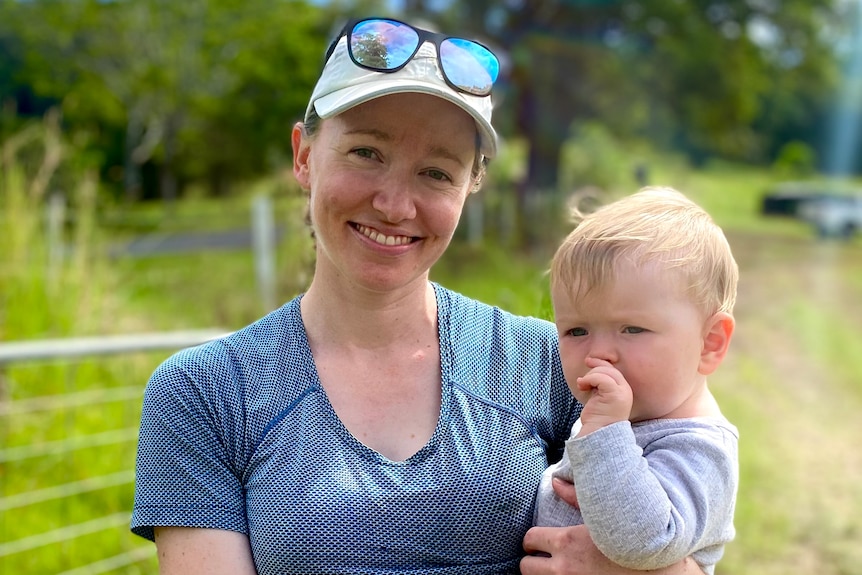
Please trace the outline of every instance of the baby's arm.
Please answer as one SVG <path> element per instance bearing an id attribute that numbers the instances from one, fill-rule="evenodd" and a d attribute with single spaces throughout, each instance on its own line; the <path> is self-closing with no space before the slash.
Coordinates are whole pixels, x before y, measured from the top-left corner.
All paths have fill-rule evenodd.
<path id="1" fill-rule="evenodd" d="M 681 421 L 669 429 L 661 427 L 644 447 L 645 452 L 639 447 L 630 424 L 623 422 L 607 426 L 590 435 L 570 440 L 567 444 L 567 454 L 571 463 L 582 516 L 597 546 L 612 560 L 629 568 L 652 569 L 671 564 L 699 550 L 706 555 L 700 558 L 709 566 L 721 556 L 721 546 L 733 537 L 732 519 L 737 480 L 736 437 L 723 428 L 695 424 L 688 430 Z"/>
<path id="2" fill-rule="evenodd" d="M 577 386 L 583 391 L 592 391 L 591 395 L 585 402 L 580 417 L 582 427 L 577 436 L 582 437 L 608 425 L 629 419 L 633 401 L 632 390 L 620 371 L 604 360 L 587 357 L 586 362 L 587 367 L 591 368 L 587 374 L 577 379 Z"/>

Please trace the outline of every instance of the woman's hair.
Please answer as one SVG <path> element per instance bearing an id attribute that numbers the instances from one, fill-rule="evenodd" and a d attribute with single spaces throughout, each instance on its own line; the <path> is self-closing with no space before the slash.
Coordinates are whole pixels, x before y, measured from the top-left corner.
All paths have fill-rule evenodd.
<path id="1" fill-rule="evenodd" d="M 472 191 L 477 191 L 485 174 L 489 160 L 480 151 L 481 139 L 478 131 L 476 134 L 476 149 L 471 174 L 475 184 Z M 319 129 L 322 120 L 313 109 L 308 113 L 303 125 L 304 131 L 307 136 L 313 137 Z"/>
<path id="2" fill-rule="evenodd" d="M 600 288 L 612 281 L 616 263 L 625 257 L 636 264 L 658 262 L 681 274 L 692 300 L 707 316 L 720 311 L 731 313 L 735 304 L 739 270 L 725 236 L 706 211 L 674 189 L 663 187 L 645 187 L 634 194 L 604 206 L 589 214 L 576 213 L 577 226 L 562 243 L 553 258 L 550 273 L 551 285 L 569 290 L 573 297 L 582 296 L 591 290 Z"/>

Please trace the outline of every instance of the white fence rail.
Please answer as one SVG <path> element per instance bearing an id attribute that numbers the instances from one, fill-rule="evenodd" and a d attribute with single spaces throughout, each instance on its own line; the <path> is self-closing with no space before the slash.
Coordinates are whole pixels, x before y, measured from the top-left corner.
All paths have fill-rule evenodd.
<path id="1" fill-rule="evenodd" d="M 72 359 L 88 356 L 118 354 L 134 352 L 142 352 L 166 349 L 178 349 L 211 340 L 226 334 L 226 330 L 207 329 L 202 330 L 124 335 L 86 337 L 63 339 L 24 341 L 0 343 L 0 367 L 4 364 L 37 361 Z"/>
<path id="2" fill-rule="evenodd" d="M 190 331 L 16 342 L 0 342 L 0 375 L 13 364 L 74 360 L 89 357 L 179 349 L 208 341 L 226 334 L 225 330 L 207 329 Z M 0 495 L 0 512 L 7 523 L 12 516 L 25 513 L 27 507 L 55 500 L 67 499 L 134 483 L 133 456 L 128 461 L 129 467 L 118 471 L 71 481 L 59 479 L 55 484 L 21 492 Z M 115 402 L 139 400 L 144 392 L 142 385 L 73 391 L 64 394 L 33 397 L 15 400 L 0 397 L 0 422 L 5 430 L 10 417 L 23 417 L 80 407 L 89 407 Z M 137 438 L 137 429 L 134 425 L 82 435 L 74 435 L 61 439 L 14 446 L 0 445 L 0 470 L 8 464 L 48 456 L 73 457 L 75 452 L 86 448 L 134 442 Z M 130 510 L 92 517 L 87 520 L 6 540 L 0 537 L 0 563 L 16 554 L 38 553 L 49 545 L 61 543 L 110 529 L 127 529 L 130 517 Z M 110 572 L 149 559 L 155 552 L 155 546 L 139 547 L 64 571 L 60 575 L 93 575 Z"/>

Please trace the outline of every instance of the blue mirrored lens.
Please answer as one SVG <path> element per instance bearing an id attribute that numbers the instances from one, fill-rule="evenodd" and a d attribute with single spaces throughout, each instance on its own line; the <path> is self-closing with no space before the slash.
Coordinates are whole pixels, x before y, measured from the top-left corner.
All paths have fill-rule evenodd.
<path id="1" fill-rule="evenodd" d="M 486 48 L 475 42 L 469 40 L 457 38 L 449 38 L 440 43 L 440 58 L 443 71 L 449 81 L 460 89 L 468 93 L 476 95 L 486 95 L 490 93 L 491 89 L 499 74 L 499 62 L 494 54 Z"/>
<path id="2" fill-rule="evenodd" d="M 361 21 L 353 29 L 350 35 L 350 47 L 353 58 L 357 63 L 370 68 L 380 70 L 392 70 L 401 67 L 413 56 L 419 45 L 419 33 L 408 25 L 395 21 L 379 19 Z"/>
<path id="3" fill-rule="evenodd" d="M 349 34 L 349 49 L 354 62 L 362 67 L 383 72 L 398 71 L 414 57 L 421 42 L 432 39 L 437 45 L 441 69 L 448 83 L 457 89 L 470 94 L 481 96 L 489 95 L 499 73 L 499 61 L 491 51 L 474 41 L 458 38 L 446 38 L 442 35 L 420 30 L 399 21 L 387 19 L 367 19 L 354 24 Z"/>

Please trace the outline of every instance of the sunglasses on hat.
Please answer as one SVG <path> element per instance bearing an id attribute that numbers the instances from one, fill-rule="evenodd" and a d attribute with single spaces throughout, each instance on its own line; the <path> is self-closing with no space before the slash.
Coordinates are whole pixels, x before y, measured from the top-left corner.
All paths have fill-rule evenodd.
<path id="1" fill-rule="evenodd" d="M 476 96 L 488 96 L 499 74 L 499 60 L 486 46 L 472 40 L 454 37 L 421 29 L 397 20 L 385 18 L 364 18 L 349 21 L 335 39 L 326 52 L 326 61 L 330 58 L 341 36 L 347 36 L 348 53 L 353 63 L 362 68 L 383 73 L 397 72 L 409 63 L 426 41 L 432 41 L 436 47 L 438 61 L 446 83 L 455 90 Z"/>

